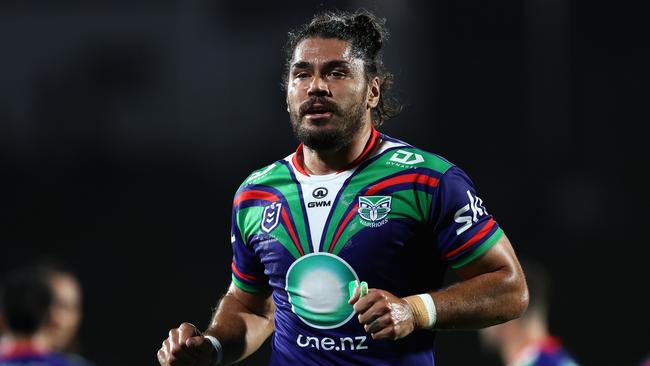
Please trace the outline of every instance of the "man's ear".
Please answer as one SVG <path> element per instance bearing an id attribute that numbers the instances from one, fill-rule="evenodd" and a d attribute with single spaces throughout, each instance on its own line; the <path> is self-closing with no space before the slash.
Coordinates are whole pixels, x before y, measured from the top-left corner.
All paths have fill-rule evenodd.
<path id="1" fill-rule="evenodd" d="M 368 95 L 367 108 L 370 109 L 374 108 L 378 105 L 380 98 L 381 94 L 380 89 L 380 81 L 379 77 L 375 77 L 369 82 L 368 89 Z"/>

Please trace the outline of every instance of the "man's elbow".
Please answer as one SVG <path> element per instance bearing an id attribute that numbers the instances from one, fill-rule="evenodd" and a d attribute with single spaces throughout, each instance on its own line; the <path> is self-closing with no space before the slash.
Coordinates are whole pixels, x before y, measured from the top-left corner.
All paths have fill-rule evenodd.
<path id="1" fill-rule="evenodd" d="M 520 292 L 519 297 L 517 302 L 515 319 L 523 315 L 527 309 L 528 308 L 529 300 L 529 294 L 527 286 L 524 284 L 523 288 Z"/>
<path id="2" fill-rule="evenodd" d="M 509 320 L 518 318 L 524 314 L 527 309 L 529 302 L 529 293 L 528 288 L 525 281 L 522 276 L 514 281 L 513 285 L 513 289 L 511 293 L 510 300 L 511 304 L 510 309 Z"/>

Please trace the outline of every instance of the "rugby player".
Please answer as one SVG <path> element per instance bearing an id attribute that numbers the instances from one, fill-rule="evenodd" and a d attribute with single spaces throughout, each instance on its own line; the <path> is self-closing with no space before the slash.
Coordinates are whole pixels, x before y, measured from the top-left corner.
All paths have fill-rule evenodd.
<path id="1" fill-rule="evenodd" d="M 286 102 L 293 130 L 300 144 L 294 153 L 256 171 L 246 178 L 234 196 L 231 238 L 233 252 L 232 283 L 214 313 L 210 326 L 203 332 L 187 322 L 170 331 L 157 355 L 162 366 L 230 364 L 249 356 L 273 333 L 270 365 L 434 365 L 434 337 L 437 329 L 478 329 L 519 317 L 527 307 L 528 295 L 524 276 L 509 240 L 477 194 L 474 184 L 461 169 L 439 156 L 378 132 L 377 128 L 398 110 L 387 96 L 393 77 L 383 68 L 382 51 L 387 34 L 384 22 L 366 11 L 353 13 L 340 12 L 317 14 L 309 23 L 289 33 L 286 73 Z M 462 280 L 443 289 L 443 275 L 450 266 Z M 360 282 L 368 283 L 370 290 L 362 296 Z"/>

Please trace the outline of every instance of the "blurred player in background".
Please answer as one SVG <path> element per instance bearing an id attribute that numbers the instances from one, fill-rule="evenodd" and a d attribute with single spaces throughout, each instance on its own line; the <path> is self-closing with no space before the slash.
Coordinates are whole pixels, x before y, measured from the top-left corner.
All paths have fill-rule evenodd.
<path id="1" fill-rule="evenodd" d="M 16 366 L 23 365 L 38 366 L 42 365 L 55 366 L 88 366 L 92 364 L 72 352 L 76 344 L 76 336 L 81 320 L 82 310 L 81 287 L 75 276 L 58 264 L 49 262 L 29 267 L 22 268 L 9 273 L 3 284 L 0 299 L 0 316 L 5 327 L 5 333 L 0 344 L 0 366 Z"/>
<path id="2" fill-rule="evenodd" d="M 294 154 L 250 174 L 234 197 L 231 241 L 233 249 L 232 284 L 216 310 L 210 327 L 203 333 L 187 322 L 170 331 L 157 355 L 163 366 L 228 364 L 249 356 L 273 333 L 271 365 L 433 365 L 435 329 L 482 328 L 518 317 L 527 306 L 527 289 L 517 258 L 505 234 L 483 205 L 466 173 L 444 159 L 378 132 L 376 128 L 398 111 L 387 96 L 393 76 L 383 69 L 382 51 L 387 34 L 383 21 L 366 12 L 348 13 L 323 13 L 289 35 L 285 83 L 287 108 L 294 133 L 301 143 Z M 444 271 L 450 265 L 464 281 L 442 290 Z M 358 280 L 367 282 L 372 288 L 362 297 Z M 180 293 L 173 288 L 169 295 Z"/>
<path id="3" fill-rule="evenodd" d="M 481 340 L 488 348 L 499 353 L 504 365 L 509 366 L 577 366 L 577 364 L 562 345 L 557 337 L 552 336 L 548 328 L 548 312 L 550 276 L 540 264 L 527 259 L 521 261 L 526 278 L 530 294 L 530 302 L 527 310 L 520 318 L 501 324 L 481 330 Z"/>

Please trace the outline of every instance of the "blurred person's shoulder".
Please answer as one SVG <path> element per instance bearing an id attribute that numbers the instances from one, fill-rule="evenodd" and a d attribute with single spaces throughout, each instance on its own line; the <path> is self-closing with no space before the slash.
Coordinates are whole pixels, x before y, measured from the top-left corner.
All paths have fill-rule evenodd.
<path id="1" fill-rule="evenodd" d="M 20 353 L 22 354 L 8 355 L 0 355 L 0 366 L 87 366 L 93 366 L 89 364 L 75 363 L 66 356 L 61 354 L 55 353 L 38 354 L 34 353 Z"/>
<path id="2" fill-rule="evenodd" d="M 97 366 L 96 364 L 92 362 L 77 354 L 69 354 L 65 356 L 69 366 Z"/>

